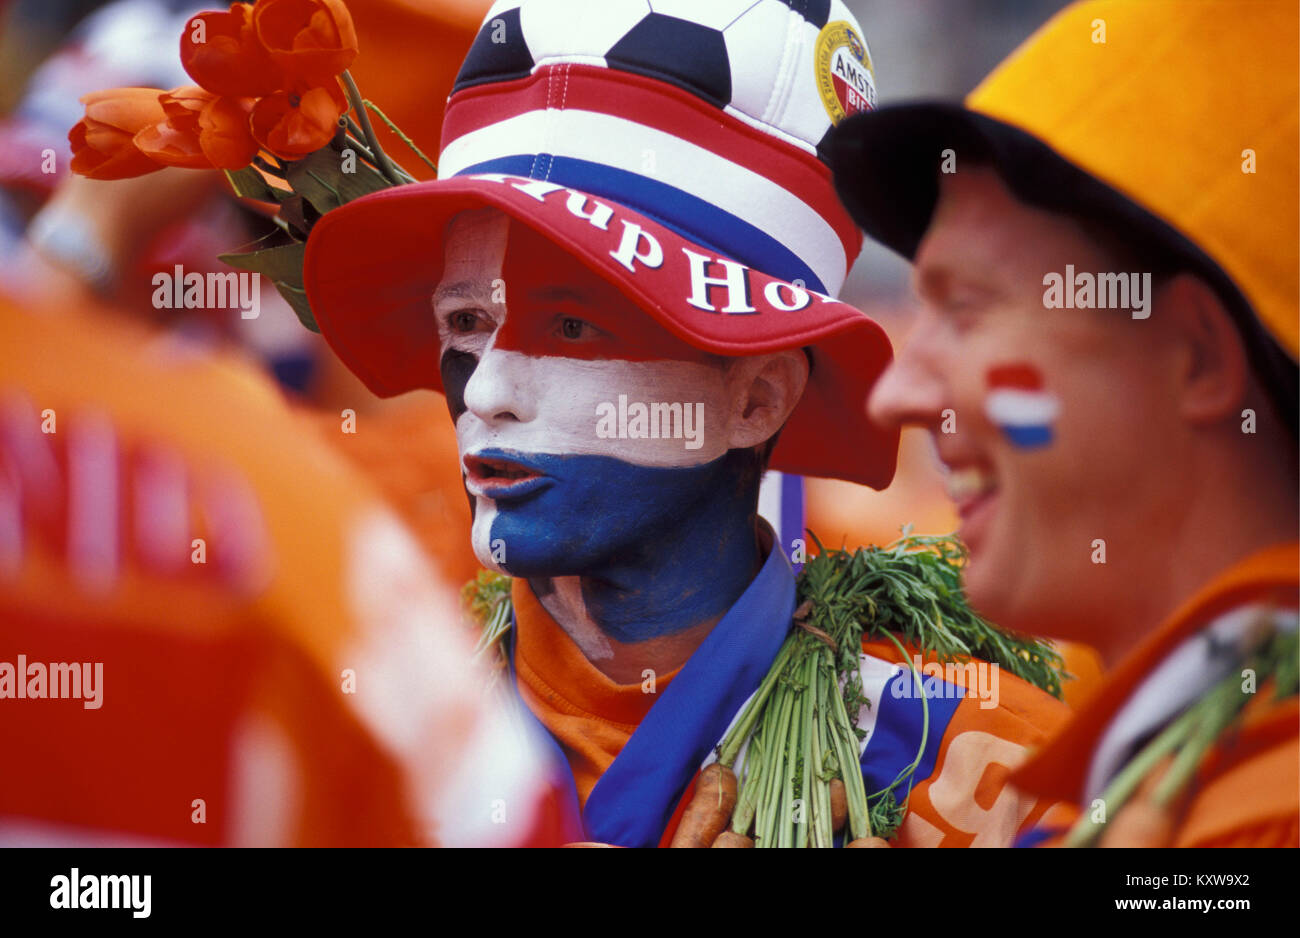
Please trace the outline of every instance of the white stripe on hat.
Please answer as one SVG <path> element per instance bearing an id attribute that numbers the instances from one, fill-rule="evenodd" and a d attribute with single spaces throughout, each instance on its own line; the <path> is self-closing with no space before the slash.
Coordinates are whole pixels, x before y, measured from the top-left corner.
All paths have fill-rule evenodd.
<path id="1" fill-rule="evenodd" d="M 798 196 L 764 176 L 686 140 L 630 120 L 589 110 L 533 110 L 464 134 L 444 147 L 439 159 L 440 176 L 446 179 L 472 166 L 508 156 L 541 152 L 595 162 L 660 182 L 709 203 L 773 236 L 809 266 L 831 296 L 837 294 L 843 283 L 848 263 L 843 245 L 833 227 Z M 653 172 L 646 172 L 646 153 L 653 154 Z"/>

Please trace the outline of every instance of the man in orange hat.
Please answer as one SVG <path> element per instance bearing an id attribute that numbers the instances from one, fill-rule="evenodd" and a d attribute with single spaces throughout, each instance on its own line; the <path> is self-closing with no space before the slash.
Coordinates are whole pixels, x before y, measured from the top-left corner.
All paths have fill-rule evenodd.
<path id="1" fill-rule="evenodd" d="M 512 577 L 515 622 L 508 656 L 520 697 L 555 742 L 556 761 L 571 773 L 574 838 L 633 847 L 669 842 L 694 777 L 770 668 L 791 629 L 797 590 L 787 545 L 758 514 L 759 481 L 767 467 L 884 487 L 892 477 L 897 435 L 874 426 L 865 413 L 866 394 L 891 355 L 878 325 L 834 298 L 859 247 L 860 235 L 835 198 L 822 151 L 832 125 L 874 103 L 874 74 L 859 28 L 843 4 L 752 3 L 532 2 L 495 4 L 461 70 L 445 115 L 439 181 L 378 192 L 326 214 L 311 231 L 303 278 L 320 331 L 352 371 L 382 397 L 424 387 L 444 392 L 455 425 L 479 561 Z M 912 782 L 899 845 L 1006 844 L 1049 805 L 1006 790 L 1007 773 L 1061 716 L 1061 705 L 1026 682 L 1006 674 L 996 701 L 930 679 L 925 703 L 888 645 L 862 657 L 861 770 L 871 793 L 907 771 Z"/>
<path id="2" fill-rule="evenodd" d="M 1294 674 L 1297 592 L 1297 101 L 1296 4 L 1100 0 L 1068 7 L 993 72 L 964 102 L 887 108 L 842 124 L 832 144 L 837 189 L 866 232 L 911 259 L 923 308 L 912 335 L 871 395 L 870 411 L 885 424 L 928 426 L 943 460 L 971 554 L 966 583 L 973 604 L 1011 628 L 1038 628 L 1097 647 L 1112 670 L 1104 686 L 1014 779 L 1025 792 L 1078 804 L 1082 815 L 1064 843 L 1297 846 L 1297 706 Z"/>

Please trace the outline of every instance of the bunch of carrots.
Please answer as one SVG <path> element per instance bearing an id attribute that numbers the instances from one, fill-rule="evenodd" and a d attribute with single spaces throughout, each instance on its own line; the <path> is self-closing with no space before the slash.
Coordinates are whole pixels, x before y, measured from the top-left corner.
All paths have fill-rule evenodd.
<path id="1" fill-rule="evenodd" d="M 893 643 L 905 661 L 911 660 L 903 644 L 946 660 L 979 656 L 1059 697 L 1061 692 L 1061 658 L 1041 643 L 997 631 L 968 608 L 959 581 L 965 551 L 954 538 L 910 536 L 906 533 L 890 547 L 826 551 L 818 541 L 819 555 L 808 562 L 798 581 L 800 604 L 795 613 L 795 626 L 768 674 L 717 748 L 717 760 L 703 769 L 672 846 L 757 847 L 834 847 L 839 837 L 850 847 L 885 847 L 904 818 L 913 777 L 925 750 L 929 732 L 927 696 L 921 691 L 923 722 L 915 757 L 883 790 L 866 792 L 859 756 L 864 732 L 857 727 L 860 708 L 873 705 L 864 694 L 859 673 L 863 636 L 881 637 Z"/>

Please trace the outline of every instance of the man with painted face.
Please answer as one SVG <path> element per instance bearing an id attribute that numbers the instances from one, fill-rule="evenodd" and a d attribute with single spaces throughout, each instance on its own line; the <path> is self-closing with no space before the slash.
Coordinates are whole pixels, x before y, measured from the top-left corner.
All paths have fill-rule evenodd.
<path id="1" fill-rule="evenodd" d="M 1080 804 L 1085 818 L 1063 842 L 1161 846 L 1296 846 L 1300 820 L 1295 687 L 1284 678 L 1287 659 L 1294 674 L 1297 591 L 1297 188 L 1296 5 L 1292 2 L 1214 3 L 1197 0 L 1108 0 L 1073 5 L 1053 19 L 958 105 L 922 104 L 885 108 L 838 127 L 832 150 L 838 190 L 866 232 L 913 260 L 922 308 L 915 329 L 871 396 L 870 411 L 889 425 L 925 425 L 946 465 L 971 555 L 965 582 L 973 604 L 1005 626 L 1039 630 L 1096 646 L 1111 670 L 1107 681 L 1015 780 L 1023 790 Z M 1283 663 L 1278 683 L 1268 680 L 1270 653 Z"/>
<path id="2" fill-rule="evenodd" d="M 833 300 L 860 245 L 860 234 L 835 198 L 821 146 L 834 123 L 875 100 L 869 54 L 856 23 L 839 2 L 658 3 L 500 2 L 489 11 L 447 106 L 438 182 L 389 189 L 326 214 L 312 232 L 303 273 L 321 332 L 352 370 L 380 396 L 428 387 L 446 393 L 473 512 L 473 549 L 482 564 L 514 576 L 510 663 L 520 697 L 553 738 L 557 765 L 571 778 L 572 838 L 639 847 L 668 841 L 694 776 L 768 670 L 791 628 L 796 592 L 790 557 L 800 525 L 781 518 L 781 538 L 757 513 L 764 470 L 840 478 L 882 488 L 893 474 L 897 435 L 870 422 L 864 401 L 892 352 L 881 329 L 859 311 Z M 928 731 L 899 845 L 1007 843 L 1048 806 L 1003 790 L 1010 769 L 1062 716 L 1056 700 L 1007 674 L 993 700 L 951 694 L 929 701 Z M 927 708 L 909 694 L 889 693 L 911 677 L 888 648 L 870 646 L 863 658 L 863 771 L 870 793 L 886 786 L 916 757 Z"/>

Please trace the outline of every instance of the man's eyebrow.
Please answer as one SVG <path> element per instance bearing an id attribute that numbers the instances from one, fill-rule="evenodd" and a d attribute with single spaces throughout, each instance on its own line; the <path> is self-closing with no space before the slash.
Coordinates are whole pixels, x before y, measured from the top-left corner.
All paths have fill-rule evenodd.
<path id="1" fill-rule="evenodd" d="M 917 298 L 940 307 L 948 306 L 957 301 L 968 306 L 972 301 L 987 302 L 1005 295 L 1005 286 L 990 276 L 987 270 L 970 270 L 941 255 L 922 256 L 922 262 L 913 269 L 912 288 Z"/>
<path id="2" fill-rule="evenodd" d="M 488 293 L 489 285 L 481 281 L 464 280 L 450 283 L 440 283 L 432 294 L 435 302 L 447 299 L 478 299 Z"/>

